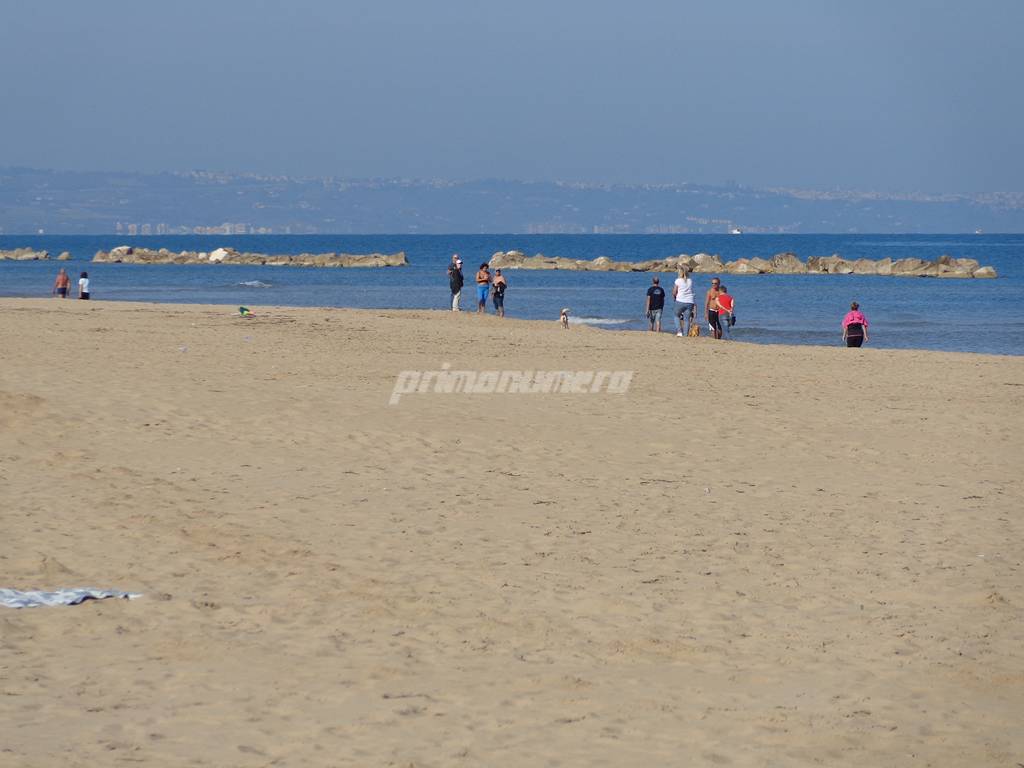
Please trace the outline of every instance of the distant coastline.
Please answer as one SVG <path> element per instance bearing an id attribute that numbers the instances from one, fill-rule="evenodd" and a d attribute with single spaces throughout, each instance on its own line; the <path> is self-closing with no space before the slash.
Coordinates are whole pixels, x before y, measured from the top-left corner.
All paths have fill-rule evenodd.
<path id="1" fill-rule="evenodd" d="M 547 234 L 729 234 L 808 234 L 870 232 L 887 233 L 1024 232 L 1024 193 L 895 193 L 873 190 L 821 190 L 780 186 L 756 187 L 739 184 L 610 184 L 557 181 L 321 178 L 201 171 L 164 173 L 86 172 L 0 167 L 0 234 L 110 234 L 125 237 L 168 235 L 448 234 L 453 232 Z"/>

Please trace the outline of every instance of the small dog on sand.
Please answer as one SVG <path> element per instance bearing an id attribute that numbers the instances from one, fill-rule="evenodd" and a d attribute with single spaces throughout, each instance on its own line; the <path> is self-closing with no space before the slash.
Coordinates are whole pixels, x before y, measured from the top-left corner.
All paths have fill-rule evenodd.
<path id="1" fill-rule="evenodd" d="M 559 321 L 562 329 L 568 329 L 569 325 L 569 308 L 562 308 Z"/>

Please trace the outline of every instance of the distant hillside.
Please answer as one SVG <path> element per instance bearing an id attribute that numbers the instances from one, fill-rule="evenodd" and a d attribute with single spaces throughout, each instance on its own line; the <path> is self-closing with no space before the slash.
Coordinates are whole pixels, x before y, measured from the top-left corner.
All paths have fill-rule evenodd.
<path id="1" fill-rule="evenodd" d="M 735 227 L 745 232 L 807 233 L 992 232 L 1024 232 L 1024 194 L 958 195 L 888 195 L 879 193 L 694 185 L 605 185 L 519 181 L 351 180 L 332 178 L 298 178 L 200 172 L 147 174 L 0 168 L 0 235 L 43 232 L 48 234 L 289 233 L 723 233 Z"/>

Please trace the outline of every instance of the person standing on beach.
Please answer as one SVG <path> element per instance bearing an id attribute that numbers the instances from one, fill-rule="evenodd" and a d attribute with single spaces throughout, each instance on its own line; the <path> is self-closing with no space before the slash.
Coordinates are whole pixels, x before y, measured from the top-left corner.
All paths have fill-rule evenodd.
<path id="1" fill-rule="evenodd" d="M 70 284 L 70 278 L 65 269 L 66 268 L 61 267 L 56 278 L 52 291 L 52 295 L 57 295 L 63 298 L 67 298 L 67 296 Z"/>
<path id="2" fill-rule="evenodd" d="M 685 267 L 680 267 L 678 278 L 674 281 L 673 294 L 675 305 L 674 312 L 677 324 L 677 336 L 682 337 L 687 335 L 694 316 L 695 301 L 693 290 L 693 284 L 689 270 Z M 684 319 L 686 329 L 684 332 Z"/>
<path id="3" fill-rule="evenodd" d="M 482 263 L 476 275 L 477 301 L 477 314 L 486 314 L 486 303 L 490 290 L 490 286 L 492 279 L 489 269 L 488 263 Z"/>
<path id="4" fill-rule="evenodd" d="M 719 309 L 717 300 L 719 292 L 720 280 L 718 277 L 712 279 L 711 288 L 706 292 L 705 308 L 709 329 L 715 339 L 720 339 L 722 335 L 721 328 L 719 321 Z"/>
<path id="5" fill-rule="evenodd" d="M 505 291 L 507 287 L 507 280 L 502 274 L 501 269 L 496 269 L 492 285 L 492 300 L 497 315 L 503 318 L 505 315 L 503 302 Z"/>
<path id="6" fill-rule="evenodd" d="M 731 338 L 731 327 L 734 323 L 734 313 L 735 301 L 733 297 L 729 294 L 725 285 L 721 285 L 719 289 L 719 293 L 716 300 L 719 308 L 718 315 L 720 334 L 720 338 Z"/>
<path id="7" fill-rule="evenodd" d="M 90 300 L 90 283 L 87 272 L 82 272 L 79 279 L 78 284 L 79 293 L 78 298 L 82 300 Z"/>
<path id="8" fill-rule="evenodd" d="M 649 323 L 649 330 L 653 332 L 661 332 L 661 319 L 663 311 L 665 298 L 665 291 L 660 285 L 660 278 L 654 275 L 651 287 L 647 290 L 645 302 L 645 313 Z"/>
<path id="9" fill-rule="evenodd" d="M 464 280 L 462 272 L 462 261 L 457 253 L 452 256 L 450 265 L 448 267 L 448 275 L 450 283 L 451 299 L 451 308 L 453 312 L 457 312 L 461 311 L 461 291 L 464 284 Z"/>
<path id="10" fill-rule="evenodd" d="M 851 303 L 850 311 L 845 316 L 842 322 L 842 337 L 845 342 L 847 347 L 861 347 L 863 343 L 868 342 L 868 321 L 865 315 L 860 311 L 858 302 L 855 301 Z"/>

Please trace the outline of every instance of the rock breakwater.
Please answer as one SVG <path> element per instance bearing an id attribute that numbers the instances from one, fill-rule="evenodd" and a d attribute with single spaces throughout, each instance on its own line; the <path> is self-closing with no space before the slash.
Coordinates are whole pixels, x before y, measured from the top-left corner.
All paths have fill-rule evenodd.
<path id="1" fill-rule="evenodd" d="M 0 250 L 0 261 L 8 260 L 13 261 L 41 261 L 52 260 L 49 252 L 44 250 L 39 251 L 29 248 L 19 248 L 11 250 Z M 70 252 L 64 251 L 55 258 L 59 261 L 67 261 L 72 258 Z"/>
<path id="2" fill-rule="evenodd" d="M 519 251 L 498 252 L 492 255 L 490 263 L 492 268 L 550 270 L 657 272 L 673 272 L 684 266 L 696 273 L 748 274 L 842 274 L 950 278 L 993 278 L 997 276 L 994 268 L 980 265 L 975 259 L 958 259 L 946 254 L 932 261 L 915 258 L 893 259 L 888 258 L 847 260 L 836 254 L 824 257 L 809 257 L 805 263 L 795 253 L 778 253 L 770 259 L 746 258 L 725 262 L 717 255 L 703 253 L 636 262 L 616 261 L 604 256 L 591 260 L 579 260 L 541 255 L 527 256 Z"/>
<path id="3" fill-rule="evenodd" d="M 21 261 L 49 260 L 51 257 L 47 251 L 38 251 L 28 248 L 19 248 L 11 250 L 0 250 L 0 260 Z"/>
<path id="4" fill-rule="evenodd" d="M 356 254 L 328 253 L 316 254 L 304 253 L 295 255 L 285 254 L 276 255 L 242 252 L 227 248 L 219 248 L 209 252 L 184 251 L 175 252 L 164 249 L 155 250 L 128 246 L 122 246 L 109 250 L 95 253 L 93 261 L 99 263 L 149 264 L 226 264 L 341 268 L 366 267 L 393 267 L 409 265 L 404 252 L 392 254 Z"/>

